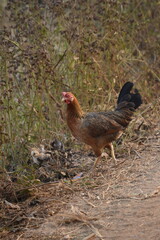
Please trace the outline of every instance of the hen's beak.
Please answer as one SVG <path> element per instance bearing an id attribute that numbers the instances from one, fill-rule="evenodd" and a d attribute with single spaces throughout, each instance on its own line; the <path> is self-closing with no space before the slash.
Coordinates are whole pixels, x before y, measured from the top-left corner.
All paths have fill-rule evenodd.
<path id="1" fill-rule="evenodd" d="M 62 92 L 62 96 L 63 96 L 61 100 L 63 102 L 65 102 L 66 98 L 65 100 L 65 96 L 66 92 Z"/>

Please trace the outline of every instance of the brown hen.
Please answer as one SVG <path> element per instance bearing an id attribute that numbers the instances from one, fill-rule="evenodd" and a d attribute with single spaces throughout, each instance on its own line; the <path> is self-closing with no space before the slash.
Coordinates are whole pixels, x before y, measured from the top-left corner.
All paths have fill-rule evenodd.
<path id="1" fill-rule="evenodd" d="M 66 116 L 67 124 L 70 129 L 73 136 L 80 141 L 91 146 L 97 158 L 95 162 L 94 167 L 96 166 L 102 156 L 102 152 L 104 148 L 109 148 L 112 157 L 116 164 L 116 160 L 112 142 L 119 138 L 132 119 L 133 112 L 142 104 L 141 96 L 136 88 L 132 94 L 131 91 L 133 87 L 133 83 L 128 82 L 125 83 L 120 92 L 117 103 L 117 106 L 114 111 L 100 112 L 91 112 L 86 114 L 83 112 L 77 99 L 71 92 L 62 92 L 63 97 L 63 101 L 67 104 Z"/>

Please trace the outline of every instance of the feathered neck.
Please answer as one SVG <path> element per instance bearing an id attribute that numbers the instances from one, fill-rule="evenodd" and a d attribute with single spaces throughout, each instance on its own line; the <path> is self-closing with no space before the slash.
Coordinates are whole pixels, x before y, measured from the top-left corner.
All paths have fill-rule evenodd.
<path id="1" fill-rule="evenodd" d="M 69 104 L 67 104 L 67 118 L 82 118 L 83 114 L 83 112 L 77 99 L 75 97 L 74 100 Z"/>

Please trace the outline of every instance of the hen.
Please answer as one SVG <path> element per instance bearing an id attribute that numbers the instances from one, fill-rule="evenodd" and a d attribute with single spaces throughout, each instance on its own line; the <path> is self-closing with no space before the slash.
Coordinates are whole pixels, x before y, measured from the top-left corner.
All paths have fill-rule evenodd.
<path id="1" fill-rule="evenodd" d="M 142 104 L 141 96 L 136 88 L 132 94 L 131 91 L 133 87 L 133 83 L 127 81 L 122 88 L 119 94 L 116 107 L 114 111 L 100 112 L 91 112 L 86 114 L 83 112 L 77 99 L 71 92 L 62 92 L 63 97 L 62 100 L 67 104 L 66 115 L 67 124 L 70 129 L 73 136 L 80 141 L 91 146 L 94 152 L 97 157 L 97 159 L 94 164 L 95 168 L 100 159 L 103 155 L 102 152 L 105 147 L 109 149 L 111 153 L 112 159 L 116 162 L 113 145 L 112 142 L 119 138 L 132 119 L 133 112 Z"/>

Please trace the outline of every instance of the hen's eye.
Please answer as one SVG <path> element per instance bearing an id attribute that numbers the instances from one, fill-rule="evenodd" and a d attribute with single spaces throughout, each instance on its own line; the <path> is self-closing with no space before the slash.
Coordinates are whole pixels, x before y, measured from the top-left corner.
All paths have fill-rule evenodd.
<path id="1" fill-rule="evenodd" d="M 70 98 L 71 97 L 70 94 L 66 94 L 65 97 Z"/>

